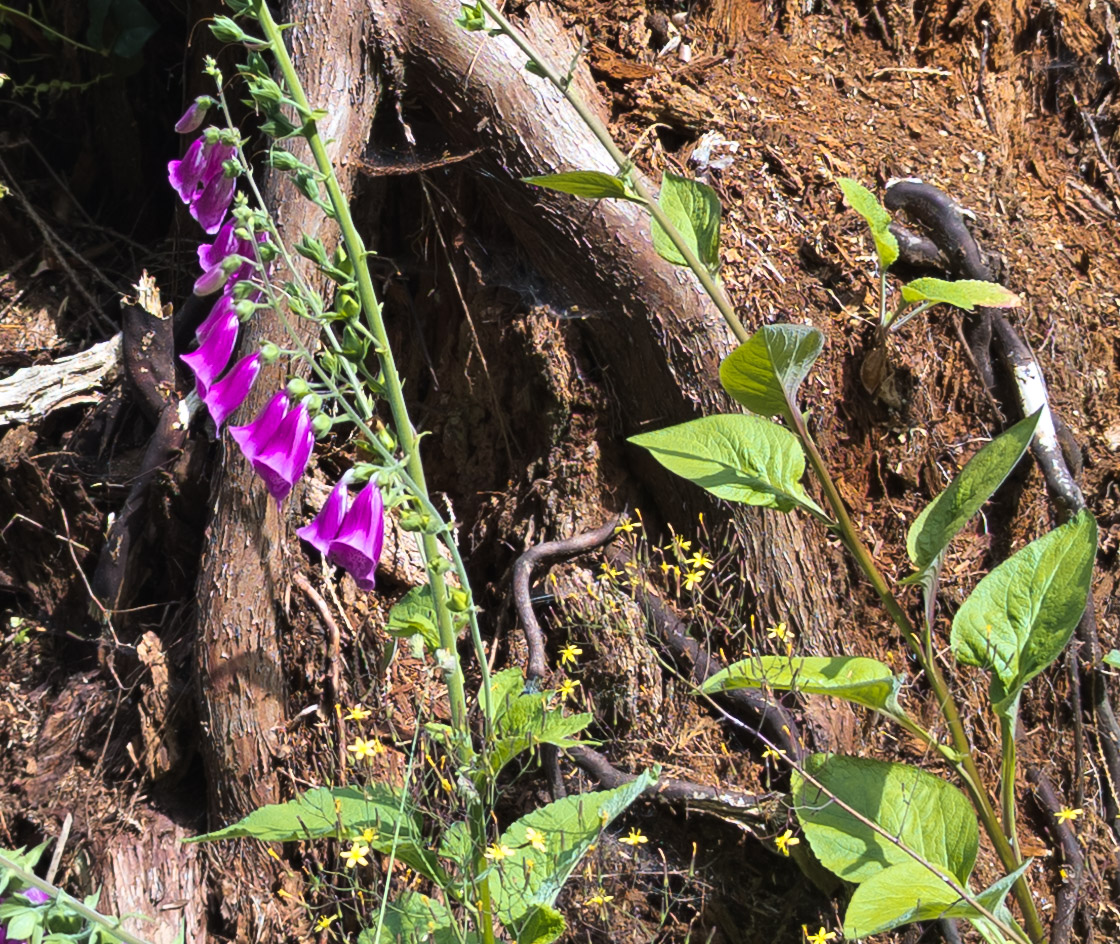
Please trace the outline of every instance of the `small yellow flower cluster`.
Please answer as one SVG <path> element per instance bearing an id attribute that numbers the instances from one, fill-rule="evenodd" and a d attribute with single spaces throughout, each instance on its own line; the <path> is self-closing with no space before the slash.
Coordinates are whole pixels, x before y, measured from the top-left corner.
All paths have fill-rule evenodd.
<path id="1" fill-rule="evenodd" d="M 800 839 L 793 836 L 792 831 L 787 828 L 784 833 L 776 837 L 774 841 L 779 851 L 785 856 L 789 856 L 791 847 L 800 843 Z"/>
<path id="2" fill-rule="evenodd" d="M 648 838 L 637 829 L 631 828 L 627 836 L 619 840 L 621 843 L 636 847 L 637 846 L 648 842 Z"/>
<path id="3" fill-rule="evenodd" d="M 807 925 L 802 925 L 803 931 L 807 944 L 825 944 L 829 941 L 835 940 L 838 936 L 836 932 L 827 931 L 822 925 L 815 934 L 810 934 Z"/>
<path id="4" fill-rule="evenodd" d="M 484 857 L 489 861 L 498 862 L 513 855 L 515 851 L 503 843 L 493 843 L 484 851 Z"/>

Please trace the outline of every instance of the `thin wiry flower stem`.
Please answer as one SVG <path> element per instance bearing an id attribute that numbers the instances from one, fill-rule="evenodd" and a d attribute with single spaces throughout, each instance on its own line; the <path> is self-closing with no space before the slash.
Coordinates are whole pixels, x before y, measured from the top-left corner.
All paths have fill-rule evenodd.
<path id="1" fill-rule="evenodd" d="M 630 185 L 681 255 L 719 311 L 729 328 L 740 343 L 745 343 L 750 336 L 735 313 L 733 305 L 719 282 L 702 262 L 660 206 L 652 190 L 636 175 L 632 174 L 633 164 L 615 143 L 609 131 L 568 82 L 544 59 L 542 55 L 502 14 L 490 0 L 479 0 L 480 6 L 499 28 L 534 64 L 542 75 L 558 90 L 571 105 L 590 132 L 595 136 L 617 167 L 620 175 L 625 176 Z"/>

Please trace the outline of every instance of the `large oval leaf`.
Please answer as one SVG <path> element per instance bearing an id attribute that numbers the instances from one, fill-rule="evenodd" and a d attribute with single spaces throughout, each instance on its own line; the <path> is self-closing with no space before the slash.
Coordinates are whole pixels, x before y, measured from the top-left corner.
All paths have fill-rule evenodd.
<path id="1" fill-rule="evenodd" d="M 800 483 L 806 465 L 802 448 L 796 437 L 784 428 L 759 416 L 731 414 L 703 417 L 674 427 L 630 437 L 628 441 L 648 449 L 659 462 L 671 471 L 697 484 L 723 499 L 786 511 L 799 506 L 819 515 L 824 514 L 806 493 Z"/>
<path id="2" fill-rule="evenodd" d="M 945 918 L 983 919 L 984 915 L 976 906 L 964 900 L 944 881 L 916 860 L 911 859 L 878 873 L 855 889 L 843 920 L 845 937 L 853 940 L 884 932 L 908 923 Z M 1008 917 L 1004 901 L 1014 882 L 1030 864 L 1026 864 L 974 897 L 979 905 L 1002 920 Z"/>
<path id="3" fill-rule="evenodd" d="M 792 788 L 795 810 L 811 848 L 823 865 L 843 880 L 863 883 L 885 868 L 914 860 L 908 853 L 832 801 L 836 797 L 911 850 L 964 883 L 973 869 L 978 849 L 978 824 L 971 804 L 959 790 L 940 778 L 908 765 L 841 755 L 812 754 L 804 763 L 804 771 L 822 785 L 813 785 L 798 771 L 793 772 Z"/>
<path id="4" fill-rule="evenodd" d="M 763 326 L 747 341 L 725 358 L 720 367 L 720 382 L 729 395 L 749 410 L 762 416 L 780 415 L 792 422 L 792 412 L 797 410 L 797 390 L 823 348 L 823 335 L 810 325 L 780 324 Z"/>
<path id="5" fill-rule="evenodd" d="M 896 717 L 903 713 L 896 699 L 902 682 L 885 665 L 873 659 L 861 657 L 795 657 L 764 655 L 740 661 L 711 676 L 702 686 L 702 691 L 709 694 L 741 688 L 769 688 L 777 690 L 788 690 L 838 697 Z"/>
<path id="6" fill-rule="evenodd" d="M 968 520 L 980 509 L 1007 477 L 1023 455 L 1033 436 L 1041 415 L 1040 410 L 1016 424 L 986 445 L 973 456 L 949 486 L 924 508 L 909 530 L 906 550 L 919 573 L 906 580 L 912 583 L 929 569 Z"/>
<path id="7" fill-rule="evenodd" d="M 719 246 L 721 206 L 718 196 L 713 188 L 699 181 L 667 172 L 663 176 L 658 203 L 689 247 L 705 267 L 714 274 L 719 269 Z M 666 260 L 680 266 L 688 264 L 657 220 L 653 219 L 651 223 L 654 249 Z"/>
<path id="8" fill-rule="evenodd" d="M 988 669 L 993 673 L 992 700 L 996 713 L 1005 714 L 1012 710 L 1024 685 L 1051 664 L 1065 648 L 1086 607 L 1097 546 L 1097 525 L 1091 513 L 1083 510 L 1073 519 L 1024 547 L 982 579 L 954 617 L 951 638 L 952 651 L 960 661 Z"/>
<path id="9" fill-rule="evenodd" d="M 996 308 L 1016 307 L 1021 304 L 1019 297 L 1013 292 L 995 283 L 978 280 L 966 280 L 948 281 L 929 277 L 917 279 L 903 286 L 900 293 L 905 302 L 926 301 L 948 304 L 972 312 L 976 306 Z"/>

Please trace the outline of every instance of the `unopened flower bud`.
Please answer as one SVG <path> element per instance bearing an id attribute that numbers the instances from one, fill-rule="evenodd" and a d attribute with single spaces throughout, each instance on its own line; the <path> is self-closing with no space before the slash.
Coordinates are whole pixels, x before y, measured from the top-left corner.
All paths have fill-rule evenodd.
<path id="1" fill-rule="evenodd" d="M 469 593 L 461 589 L 454 589 L 450 591 L 448 599 L 448 607 L 451 612 L 460 613 L 467 611 L 470 606 L 471 598 Z"/>
<path id="2" fill-rule="evenodd" d="M 216 16 L 210 24 L 210 31 L 218 41 L 224 43 L 238 43 L 243 42 L 249 38 L 248 36 L 235 21 L 228 17 L 222 16 Z"/>
<path id="3" fill-rule="evenodd" d="M 201 127 L 209 110 L 215 103 L 214 99 L 205 95 L 199 97 L 190 105 L 174 127 L 175 131 L 181 134 L 189 134 Z"/>
<path id="4" fill-rule="evenodd" d="M 333 425 L 333 420 L 327 413 L 319 413 L 312 418 L 312 428 L 314 436 L 318 440 L 323 438 L 330 433 Z"/>
<path id="5" fill-rule="evenodd" d="M 300 401 L 313 416 L 318 414 L 322 408 L 322 400 L 321 396 L 313 392 L 304 397 Z"/>
<path id="6" fill-rule="evenodd" d="M 261 359 L 264 364 L 273 364 L 279 359 L 282 353 L 278 346 L 271 342 L 265 342 L 260 346 Z"/>
<path id="7" fill-rule="evenodd" d="M 309 384 L 305 379 L 296 377 L 288 381 L 286 388 L 289 397 L 294 401 L 299 401 L 311 394 L 311 388 Z"/>
<path id="8" fill-rule="evenodd" d="M 255 312 L 259 305 L 248 298 L 237 301 L 234 305 L 234 310 L 238 319 L 242 323 L 247 322 Z"/>

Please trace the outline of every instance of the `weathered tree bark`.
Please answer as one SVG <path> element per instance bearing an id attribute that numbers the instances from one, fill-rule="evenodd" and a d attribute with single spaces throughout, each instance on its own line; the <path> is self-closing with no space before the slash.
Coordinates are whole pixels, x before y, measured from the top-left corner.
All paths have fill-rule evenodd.
<path id="1" fill-rule="evenodd" d="M 621 201 L 588 202 L 515 183 L 518 177 L 576 168 L 616 173 L 613 162 L 557 91 L 524 69 L 524 56 L 505 38 L 463 31 L 453 21 L 458 12 L 457 0 L 370 0 L 382 46 L 397 56 L 410 92 L 420 96 L 458 148 L 465 150 L 484 144 L 488 170 L 503 183 L 489 195 L 523 249 L 566 307 L 576 305 L 607 312 L 580 325 L 599 362 L 610 366 L 611 386 L 626 434 L 734 408 L 718 385 L 718 363 L 732 349 L 731 335 L 691 274 L 665 262 L 652 249 L 647 215 L 636 205 Z M 837 601 L 848 598 L 845 579 L 828 559 L 818 534 L 808 537 L 797 518 L 746 510 L 738 518 L 749 556 L 748 569 L 764 612 L 795 623 L 804 634 L 822 633 L 833 621 Z M 665 517 L 680 524 L 684 509 L 712 511 L 715 501 L 698 489 L 666 473 L 636 449 L 629 457 Z M 522 27 L 555 64 L 568 64 L 576 51 L 562 26 L 543 7 L 531 6 Z M 582 63 L 573 76 L 581 95 L 605 118 L 607 109 Z"/>
<path id="2" fill-rule="evenodd" d="M 224 437 L 221 465 L 213 486 L 213 512 L 198 582 L 199 625 L 196 645 L 203 754 L 209 791 L 208 806 L 213 825 L 234 821 L 261 805 L 282 800 L 274 767 L 284 755 L 285 682 L 277 627 L 285 594 L 285 546 L 291 502 L 280 511 L 242 455 Z M 339 171 L 343 192 L 350 192 L 352 159 L 365 146 L 376 96 L 371 71 L 364 66 L 365 4 L 358 0 L 292 0 L 283 17 L 296 26 L 286 34 L 309 101 L 330 112 L 319 128 Z M 257 881 L 229 885 L 232 897 L 222 896 L 223 918 L 236 919 L 238 940 L 278 939 L 267 918 L 275 909 L 268 888 L 259 875 L 273 872 L 261 865 L 268 860 L 256 852 L 257 863 L 244 865 Z M 297 194 L 285 176 L 273 174 L 264 193 L 289 245 L 302 233 L 319 236 L 330 249 L 335 238 L 321 211 Z M 265 368 L 235 421 L 245 422 L 257 413 L 285 381 L 283 365 Z M 265 339 L 285 344 L 280 320 L 263 308 L 247 327 L 241 345 L 248 351 Z M 300 327 L 306 342 L 313 342 L 317 329 L 309 322 Z M 311 161 L 306 148 L 293 148 L 302 160 Z M 237 854 L 252 856 L 246 843 Z"/>

